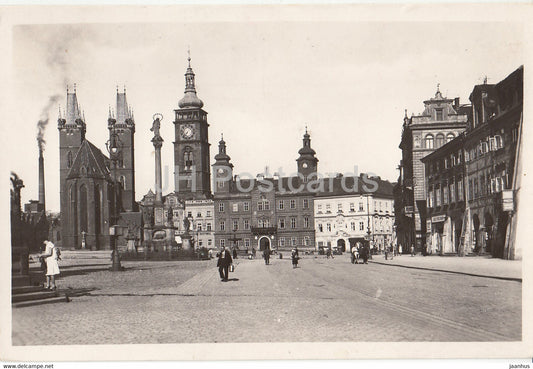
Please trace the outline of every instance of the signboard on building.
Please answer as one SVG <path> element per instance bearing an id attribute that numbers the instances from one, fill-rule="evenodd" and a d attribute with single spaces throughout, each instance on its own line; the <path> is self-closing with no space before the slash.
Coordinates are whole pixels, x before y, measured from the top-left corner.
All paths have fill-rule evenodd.
<path id="1" fill-rule="evenodd" d="M 502 210 L 505 211 L 513 211 L 514 209 L 514 205 L 513 190 L 503 190 L 502 193 Z"/>
<path id="2" fill-rule="evenodd" d="M 442 214 L 444 215 L 437 215 L 432 217 L 431 219 L 432 223 L 444 222 L 446 218 L 446 215 Z"/>

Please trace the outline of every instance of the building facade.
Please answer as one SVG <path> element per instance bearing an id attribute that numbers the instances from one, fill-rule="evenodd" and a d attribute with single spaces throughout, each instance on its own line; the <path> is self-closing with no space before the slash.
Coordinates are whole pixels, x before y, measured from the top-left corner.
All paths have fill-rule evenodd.
<path id="1" fill-rule="evenodd" d="M 439 253 L 478 254 L 490 254 L 495 257 L 514 259 L 521 259 L 521 249 L 511 241 L 514 237 L 509 226 L 516 214 L 517 177 L 519 173 L 518 147 L 520 147 L 523 105 L 523 67 L 520 67 L 499 83 L 495 84 L 484 84 L 475 86 L 470 96 L 471 112 L 465 132 L 437 150 L 423 158 L 426 172 L 428 250 Z"/>
<path id="2" fill-rule="evenodd" d="M 416 250 L 425 252 L 426 242 L 426 223 L 427 219 L 426 198 L 425 168 L 421 159 L 446 143 L 452 140 L 465 130 L 468 118 L 469 107 L 459 103 L 459 98 L 451 99 L 442 96 L 438 88 L 434 97 L 424 101 L 424 109 L 423 114 L 407 117 L 407 111 L 404 119 L 402 137 L 399 147 L 402 151 L 402 159 L 399 167 L 400 171 L 398 187 L 395 191 L 397 204 L 397 210 L 401 212 L 396 214 L 398 218 L 397 225 L 398 237 L 402 242 L 414 245 Z"/>
<path id="3" fill-rule="evenodd" d="M 226 151 L 226 143 L 222 138 L 219 144 L 219 151 L 215 158 L 216 162 L 213 166 L 213 172 L 215 177 L 214 200 L 215 228 L 215 247 L 229 246 L 253 252 L 266 249 L 289 250 L 294 247 L 315 248 L 315 240 L 313 203 L 314 195 L 307 185 L 317 176 L 317 159 L 311 145 L 310 135 L 306 132 L 303 139 L 303 146 L 299 151 L 300 156 L 297 160 L 298 177 L 285 177 L 260 175 L 255 179 L 241 179 L 233 175 L 233 165 Z"/>
<path id="4" fill-rule="evenodd" d="M 520 141 L 523 109 L 523 67 L 520 67 L 496 85 L 486 84 L 475 86 L 470 96 L 473 115 L 465 137 L 464 148 L 465 155 L 467 208 L 471 218 L 470 237 L 475 252 L 488 253 L 496 257 L 512 259 L 522 258 L 519 249 L 509 250 L 506 246 L 507 230 L 510 219 L 513 215 L 513 210 L 504 207 L 504 197 L 506 193 L 510 195 L 512 205 L 515 192 L 516 176 L 520 174 L 515 170 L 518 146 Z"/>
<path id="5" fill-rule="evenodd" d="M 465 242 L 461 243 L 461 237 L 463 229 L 465 206 L 465 195 L 464 188 L 465 168 L 463 147 L 464 143 L 464 132 L 456 138 L 422 159 L 425 165 L 425 169 L 427 189 L 427 218 L 426 223 L 427 239 L 427 245 L 426 249 L 429 254 L 435 253 L 440 254 L 456 254 L 463 255 L 470 251 L 463 248 Z"/>
<path id="6" fill-rule="evenodd" d="M 317 194 L 314 201 L 314 212 L 317 250 L 319 247 L 330 248 L 336 248 L 342 252 L 349 251 L 358 243 L 368 240 L 377 252 L 383 251 L 385 247 L 395 240 L 394 223 L 394 214 L 393 185 L 387 181 L 376 178 L 370 178 L 377 183 L 377 191 L 365 191 L 365 177 L 360 176 L 354 188 L 354 177 L 341 178 L 340 176 L 331 180 L 325 179 L 325 191 Z"/>

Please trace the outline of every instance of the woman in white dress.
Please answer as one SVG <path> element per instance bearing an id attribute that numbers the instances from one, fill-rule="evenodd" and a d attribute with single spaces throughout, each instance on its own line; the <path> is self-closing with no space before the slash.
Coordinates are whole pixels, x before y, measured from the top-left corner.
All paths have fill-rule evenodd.
<path id="1" fill-rule="evenodd" d="M 43 242 L 46 246 L 44 254 L 41 256 L 45 258 L 47 268 L 46 273 L 46 284 L 45 288 L 48 289 L 55 290 L 57 287 L 55 283 L 55 276 L 60 274 L 58 263 L 58 250 L 56 246 L 50 241 L 47 240 Z"/>

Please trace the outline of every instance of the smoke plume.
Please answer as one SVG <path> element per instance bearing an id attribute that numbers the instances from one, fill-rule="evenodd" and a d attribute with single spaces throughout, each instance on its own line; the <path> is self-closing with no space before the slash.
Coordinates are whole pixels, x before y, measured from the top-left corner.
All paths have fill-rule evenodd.
<path id="1" fill-rule="evenodd" d="M 40 118 L 37 124 L 37 130 L 38 128 L 37 137 L 38 146 L 40 151 L 44 151 L 44 147 L 46 142 L 44 138 L 45 130 L 47 125 L 49 121 L 49 111 L 52 107 L 52 106 L 56 104 L 60 98 L 60 95 L 54 95 L 49 97 L 49 99 L 45 107 L 41 110 Z"/>

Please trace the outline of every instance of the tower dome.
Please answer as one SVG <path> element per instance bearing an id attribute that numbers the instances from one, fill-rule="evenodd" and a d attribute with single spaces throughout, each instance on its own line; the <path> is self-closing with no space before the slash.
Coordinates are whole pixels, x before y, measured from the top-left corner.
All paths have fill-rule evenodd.
<path id="1" fill-rule="evenodd" d="M 195 86 L 195 75 L 191 67 L 190 62 L 191 59 L 189 54 L 188 61 L 188 66 L 187 70 L 185 74 L 185 78 L 186 84 L 184 93 L 185 93 L 184 97 L 178 102 L 180 108 L 203 108 L 203 102 L 197 96 Z"/>

